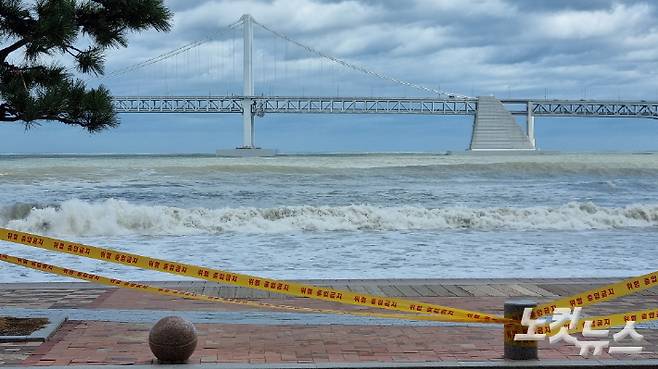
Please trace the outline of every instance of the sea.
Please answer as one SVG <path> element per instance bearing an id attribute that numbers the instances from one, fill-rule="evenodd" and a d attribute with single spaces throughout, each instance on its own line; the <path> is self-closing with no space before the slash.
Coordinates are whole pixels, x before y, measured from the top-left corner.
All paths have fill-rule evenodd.
<path id="1" fill-rule="evenodd" d="M 237 272 L 284 279 L 449 278 L 615 277 L 637 275 L 657 270 L 658 234 L 658 153 L 617 154 L 583 154 L 547 153 L 530 155 L 436 154 L 285 155 L 269 158 L 223 158 L 207 155 L 114 155 L 0 156 L 0 226 L 114 249 Z M 0 252 L 115 278 L 130 280 L 173 280 L 181 277 L 95 261 L 0 241 Z M 0 282 L 64 281 L 68 279 L 0 263 Z"/>

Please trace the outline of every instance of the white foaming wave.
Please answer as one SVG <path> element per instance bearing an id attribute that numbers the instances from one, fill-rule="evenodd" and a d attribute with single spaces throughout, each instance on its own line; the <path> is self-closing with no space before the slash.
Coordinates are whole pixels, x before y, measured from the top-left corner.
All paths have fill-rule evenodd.
<path id="1" fill-rule="evenodd" d="M 459 229 L 486 230 L 508 229 L 517 230 L 584 230 L 658 226 L 658 204 L 640 204 L 623 207 L 604 207 L 589 203 L 571 203 L 554 207 L 542 206 L 521 208 L 503 207 L 480 208 L 452 207 L 432 209 L 412 206 L 386 207 L 366 205 L 332 206 L 288 206 L 268 208 L 226 208 L 216 209 L 196 208 L 190 209 L 162 206 L 140 205 L 121 200 L 112 199 L 93 203 L 75 199 L 63 202 L 59 205 L 32 209 L 20 219 L 1 219 L 6 227 L 25 231 L 84 236 L 117 235 L 169 235 L 214 234 L 225 232 L 254 233 L 276 233 L 310 231 L 377 231 L 400 230 L 452 230 Z"/>

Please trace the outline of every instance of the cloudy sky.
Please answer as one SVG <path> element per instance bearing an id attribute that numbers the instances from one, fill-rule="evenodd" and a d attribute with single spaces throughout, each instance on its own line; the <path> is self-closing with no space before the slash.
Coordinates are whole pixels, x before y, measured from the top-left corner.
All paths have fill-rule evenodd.
<path id="1" fill-rule="evenodd" d="M 502 97 L 637 99 L 658 100 L 658 4 L 647 1 L 585 1 L 550 0 L 540 1 L 470 0 L 358 1 L 283 0 L 203 1 L 176 0 L 165 2 L 175 13 L 173 32 L 166 34 L 151 32 L 133 35 L 128 49 L 114 50 L 108 56 L 107 72 L 116 71 L 199 39 L 208 42 L 156 64 L 109 78 L 88 80 L 91 85 L 104 83 L 117 95 L 241 94 L 241 31 L 226 28 L 246 12 L 263 24 L 320 51 L 383 74 L 432 88 L 473 96 L 493 94 Z M 271 115 L 257 119 L 257 144 L 289 152 L 373 151 L 463 151 L 468 145 L 472 119 L 453 117 Z M 217 148 L 231 148 L 241 143 L 241 121 L 238 115 L 128 115 L 121 115 L 121 128 L 91 136 L 76 129 L 49 122 L 26 133 L 21 126 L 0 126 L 0 135 L 4 137 L 2 152 L 212 152 Z M 428 93 L 380 80 L 335 65 L 255 27 L 254 69 L 257 94 L 296 95 L 347 95 L 420 96 Z M 625 119 L 555 119 L 537 118 L 537 145 L 546 150 L 583 151 L 612 150 L 634 151 L 658 150 L 658 121 Z"/>

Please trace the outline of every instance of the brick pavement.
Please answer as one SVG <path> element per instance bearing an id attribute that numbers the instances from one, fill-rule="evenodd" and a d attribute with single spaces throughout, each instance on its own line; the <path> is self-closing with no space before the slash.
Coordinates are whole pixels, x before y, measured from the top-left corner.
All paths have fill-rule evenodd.
<path id="1" fill-rule="evenodd" d="M 199 344 L 189 363 L 311 363 L 334 362 L 411 362 L 473 360 L 502 361 L 502 328 L 444 327 L 350 326 L 271 326 L 198 324 Z M 19 364 L 28 365 L 113 364 L 145 364 L 154 362 L 147 343 L 149 324 L 137 324 L 94 322 L 68 322 L 53 339 L 34 350 L 28 358 Z M 575 347 L 560 344 L 553 346 L 543 343 L 540 349 L 540 357 L 545 360 L 556 359 L 582 359 Z M 658 340 L 658 334 L 653 333 L 646 338 L 653 344 L 645 346 L 645 350 L 653 349 Z M 636 357 L 645 359 L 658 357 L 655 352 L 646 352 Z M 611 356 L 605 353 L 601 358 L 610 359 L 626 359 L 626 355 Z"/>
<path id="2" fill-rule="evenodd" d="M 482 361 L 502 361 L 502 327 L 452 327 L 368 325 L 267 325 L 243 324 L 197 324 L 199 343 L 190 363 L 313 363 L 378 362 Z M 39 345 L 14 343 L 0 345 L 0 365 L 150 364 L 154 362 L 146 341 L 151 324 L 75 320 L 74 316 L 47 342 Z M 3 303 L 16 307 L 43 307 L 52 309 L 63 306 L 90 309 L 142 309 L 192 311 L 242 311 L 244 306 L 207 303 L 116 289 L 76 289 L 74 285 L 58 291 L 45 285 L 43 288 L 0 290 Z M 458 296 L 421 297 L 425 300 L 452 306 L 500 314 L 506 296 Z M 646 296 L 634 296 L 593 308 L 591 313 L 614 312 L 657 306 L 658 297 L 648 293 Z M 583 360 L 575 347 L 562 344 L 554 345 L 541 343 L 539 356 L 544 360 L 572 359 Z M 634 358 L 647 359 L 658 359 L 658 330 L 641 330 L 647 341 L 643 345 L 645 352 Z M 260 300 L 294 305 L 335 308 L 332 304 L 306 299 L 285 298 Z M 600 358 L 610 360 L 629 359 L 626 355 L 604 355 Z M 361 309 L 343 305 L 342 309 Z"/>
<path id="3" fill-rule="evenodd" d="M 311 363 L 334 362 L 408 362 L 478 360 L 502 361 L 502 329 L 462 327 L 437 328 L 431 327 L 357 326 L 261 326 L 198 324 L 199 344 L 189 363 Z M 35 350 L 30 357 L 21 363 L 25 365 L 114 364 L 145 364 L 154 362 L 146 342 L 150 325 L 100 322 L 70 322 L 65 325 L 53 339 Z M 564 345 L 551 346 L 543 344 L 539 352 L 542 359 L 582 359 L 576 348 Z M 644 359 L 658 357 L 654 352 L 637 355 Z M 601 358 L 615 359 L 605 353 Z M 656 343 L 658 335 L 651 335 Z M 628 357 L 616 355 L 616 359 Z"/>

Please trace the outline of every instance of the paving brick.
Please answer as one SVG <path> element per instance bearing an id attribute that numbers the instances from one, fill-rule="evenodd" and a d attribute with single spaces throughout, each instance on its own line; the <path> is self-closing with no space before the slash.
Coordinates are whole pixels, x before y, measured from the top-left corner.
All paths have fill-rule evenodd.
<path id="1" fill-rule="evenodd" d="M 502 331 L 500 327 L 429 327 L 425 326 L 271 325 L 198 324 L 199 343 L 190 363 L 270 363 L 381 362 L 413 362 L 453 360 L 502 361 Z M 21 364 L 27 365 L 122 364 L 155 363 L 146 342 L 151 325 L 75 320 L 64 324 L 49 342 L 36 345 L 0 344 L 0 366 Z M 8 306 L 27 307 L 55 307 L 63 305 L 89 309 L 148 309 L 190 311 L 241 311 L 248 308 L 233 305 L 208 303 L 144 294 L 138 292 L 114 289 L 102 289 L 94 290 L 69 288 L 65 290 L 32 288 L 27 290 L 0 290 L 0 298 L 7 299 Z M 439 281 L 398 283 L 407 292 L 414 291 L 423 301 L 492 313 L 500 313 L 507 296 L 479 296 L 493 293 L 491 287 L 504 294 L 512 294 L 510 285 L 537 286 L 527 281 L 516 281 L 504 285 L 484 279 L 479 288 L 475 282 L 461 281 L 445 283 Z M 657 295 L 627 297 L 613 302 L 586 308 L 587 316 L 653 307 L 658 303 Z M 546 360 L 582 359 L 575 347 L 541 343 L 539 356 Z M 353 306 L 341 306 L 321 301 L 280 297 L 259 300 L 289 305 L 364 311 L 369 309 Z M 658 331 L 643 329 L 647 342 L 643 347 L 648 351 L 636 357 L 644 359 L 657 359 Z M 594 286 L 592 281 L 564 284 L 551 279 L 551 291 L 573 291 Z M 400 291 L 394 285 L 380 281 L 372 283 L 381 291 Z M 628 357 L 603 354 L 601 360 L 620 360 Z M 550 297 L 534 297 L 540 301 L 548 301 Z"/>

